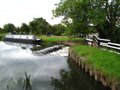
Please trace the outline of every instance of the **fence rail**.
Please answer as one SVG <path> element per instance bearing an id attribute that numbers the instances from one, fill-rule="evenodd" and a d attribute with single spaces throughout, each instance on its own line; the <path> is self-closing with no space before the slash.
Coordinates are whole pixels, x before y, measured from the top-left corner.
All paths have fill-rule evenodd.
<path id="1" fill-rule="evenodd" d="M 102 48 L 104 47 L 108 49 L 113 49 L 111 50 L 119 51 L 120 53 L 120 44 L 116 43 L 112 43 L 109 39 L 102 39 L 95 35 L 94 35 L 91 37 L 90 38 L 88 34 L 86 37 L 86 43 L 91 46 L 103 47 Z"/>

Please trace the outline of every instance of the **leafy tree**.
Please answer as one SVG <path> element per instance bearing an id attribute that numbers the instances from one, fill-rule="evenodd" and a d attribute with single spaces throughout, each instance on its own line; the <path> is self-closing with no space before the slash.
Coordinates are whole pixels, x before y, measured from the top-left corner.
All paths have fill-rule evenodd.
<path id="1" fill-rule="evenodd" d="M 8 23 L 9 24 L 5 24 L 3 28 L 4 31 L 8 33 L 12 33 L 16 32 L 16 26 L 15 28 L 14 24 Z"/>
<path id="2" fill-rule="evenodd" d="M 62 24 L 59 24 L 51 26 L 53 27 L 53 31 L 52 29 L 53 32 L 51 32 L 55 35 L 62 35 L 65 31 L 65 26 L 61 25 Z"/>
<path id="3" fill-rule="evenodd" d="M 21 28 L 20 27 L 16 27 L 16 32 L 17 34 L 21 34 Z"/>
<path id="4" fill-rule="evenodd" d="M 30 29 L 28 25 L 24 23 L 23 22 L 21 28 L 20 28 L 22 33 L 29 34 L 30 33 Z"/>
<path id="5" fill-rule="evenodd" d="M 30 29 L 32 33 L 37 34 L 47 34 L 48 30 L 49 32 L 50 26 L 49 24 L 45 19 L 41 18 L 34 18 L 34 20 L 29 23 Z"/>
<path id="6" fill-rule="evenodd" d="M 96 25 L 96 29 L 98 30 L 100 37 L 105 38 L 111 39 L 112 41 L 116 41 L 114 37 L 113 37 L 116 33 L 117 28 L 120 27 L 120 0 L 92 0 L 91 3 L 91 13 L 93 13 L 89 15 L 90 18 L 92 23 L 95 25 Z M 120 33 L 119 34 L 120 36 Z"/>
<path id="7" fill-rule="evenodd" d="M 93 24 L 98 32 L 100 36 L 100 37 L 104 38 L 108 38 L 112 40 L 113 42 L 114 38 L 113 36 L 117 33 L 118 27 L 120 27 L 120 0 L 61 0 L 57 7 L 53 12 L 54 16 L 56 17 L 60 16 L 64 16 L 63 22 L 67 25 L 65 26 L 70 26 L 71 30 L 74 30 L 71 32 L 77 32 L 75 33 L 82 32 L 82 33 L 84 32 L 86 33 L 85 29 L 86 30 L 89 29 L 91 23 L 92 24 Z"/>
<path id="8" fill-rule="evenodd" d="M 71 27 L 71 30 L 74 30 L 70 32 L 75 33 L 82 33 L 85 31 L 82 31 L 88 29 L 88 22 L 89 24 L 87 16 L 88 8 L 90 8 L 86 6 L 89 6 L 88 0 L 84 0 L 84 2 L 81 0 L 76 0 L 78 1 L 74 0 L 61 0 L 61 2 L 59 3 L 57 8 L 53 11 L 55 17 L 56 16 L 64 16 L 63 22 L 69 27 L 69 31 Z"/>
<path id="9" fill-rule="evenodd" d="M 30 32 L 36 34 L 37 34 L 36 30 L 37 32 L 37 22 L 34 20 L 29 23 L 30 28 Z"/>
<path id="10" fill-rule="evenodd" d="M 4 32 L 2 28 L 0 28 L 0 33 L 4 33 Z"/>

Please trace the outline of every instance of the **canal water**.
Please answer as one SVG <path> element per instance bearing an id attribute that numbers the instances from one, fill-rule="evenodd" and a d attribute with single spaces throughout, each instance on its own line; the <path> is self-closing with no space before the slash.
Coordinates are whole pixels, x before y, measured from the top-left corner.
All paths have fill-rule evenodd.
<path id="1" fill-rule="evenodd" d="M 0 90 L 110 90 L 110 89 L 103 86 L 102 85 L 101 83 L 94 81 L 95 80 L 87 76 L 83 70 L 80 70 L 80 68 L 76 66 L 73 62 L 71 64 L 70 60 L 68 60 L 66 56 L 62 56 L 57 54 L 51 54 L 41 55 L 33 53 L 32 48 L 37 47 L 36 45 L 30 45 L 20 44 L 5 42 L 0 42 Z"/>

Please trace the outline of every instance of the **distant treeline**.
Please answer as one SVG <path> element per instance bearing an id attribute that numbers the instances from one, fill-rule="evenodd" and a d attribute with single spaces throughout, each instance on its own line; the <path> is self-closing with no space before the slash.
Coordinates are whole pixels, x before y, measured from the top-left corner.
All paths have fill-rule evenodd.
<path id="1" fill-rule="evenodd" d="M 13 24 L 9 23 L 10 24 L 5 24 L 3 28 L 1 28 L 0 32 L 4 32 L 7 33 L 11 32 L 12 33 L 27 34 L 46 35 L 59 35 L 78 36 L 82 36 L 86 34 L 95 32 L 99 33 L 99 37 L 102 38 L 110 39 L 113 43 L 114 42 L 120 43 L 120 0 L 61 0 L 57 5 L 56 3 L 56 7 L 53 11 L 54 18 L 55 17 L 63 16 L 62 24 L 52 25 L 49 24 L 45 19 L 41 18 L 34 18 L 28 25 L 24 23 L 19 27 L 15 27 Z"/>
<path id="2" fill-rule="evenodd" d="M 28 23 L 30 24 L 22 23 L 20 27 L 16 27 L 14 24 L 10 23 L 4 25 L 3 28 L 0 28 L 0 33 L 6 33 L 21 34 L 28 34 L 43 35 L 48 35 L 46 34 L 53 35 L 51 34 L 56 35 L 62 35 L 65 31 L 65 26 L 61 24 L 51 25 L 44 19 L 42 18 L 34 18 L 33 20 Z"/>
<path id="3" fill-rule="evenodd" d="M 46 20 L 41 17 L 42 18 L 35 18 L 31 21 L 28 23 L 30 24 L 22 23 L 20 27 L 16 27 L 14 24 L 10 23 L 4 25 L 3 28 L 0 28 L 0 33 L 5 33 L 20 34 L 28 34 L 43 35 L 55 35 L 60 36 L 60 35 L 75 36 L 79 36 L 87 33 L 94 32 L 96 31 L 92 29 L 94 28 L 90 28 L 89 30 L 83 30 L 81 31 L 80 29 L 79 33 L 77 30 L 77 34 L 75 31 L 74 33 L 75 29 L 71 30 L 69 27 L 62 23 L 63 24 L 60 24 L 50 25 Z"/>

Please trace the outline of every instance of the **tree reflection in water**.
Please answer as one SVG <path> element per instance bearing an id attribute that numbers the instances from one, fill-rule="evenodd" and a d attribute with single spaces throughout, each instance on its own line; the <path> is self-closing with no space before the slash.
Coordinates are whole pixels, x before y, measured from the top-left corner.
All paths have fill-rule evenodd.
<path id="1" fill-rule="evenodd" d="M 32 90 L 30 76 L 31 78 L 31 75 L 27 75 L 26 71 L 25 73 L 25 77 L 24 84 L 23 88 L 26 90 Z"/>
<path id="2" fill-rule="evenodd" d="M 110 88 L 106 87 L 104 87 L 101 83 L 94 80 L 92 76 L 91 78 L 88 74 L 89 73 L 85 73 L 84 70 L 83 70 L 76 64 L 71 60 L 68 60 L 69 70 L 70 71 L 66 70 L 63 70 L 63 68 L 60 72 L 60 74 L 61 78 L 59 79 L 57 79 L 53 77 L 51 77 L 52 81 L 52 86 L 54 86 L 54 90 L 111 90 Z"/>
<path id="3" fill-rule="evenodd" d="M 30 76 L 32 75 L 28 75 L 25 71 L 25 78 L 13 79 L 9 80 L 11 81 L 6 85 L 7 90 L 32 90 L 31 81 Z M 6 89 L 5 88 L 5 90 L 6 90 Z"/>

